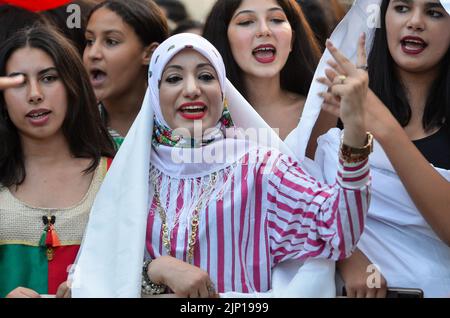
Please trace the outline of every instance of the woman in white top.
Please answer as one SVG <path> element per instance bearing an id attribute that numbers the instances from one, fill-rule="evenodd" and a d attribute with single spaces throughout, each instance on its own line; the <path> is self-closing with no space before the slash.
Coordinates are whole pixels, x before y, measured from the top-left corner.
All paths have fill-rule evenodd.
<path id="1" fill-rule="evenodd" d="M 450 28 L 450 3 L 445 0 L 380 1 L 370 0 L 359 0 L 331 38 L 352 57 L 351 44 L 359 32 L 366 31 L 372 48 L 368 61 L 370 89 L 366 103 L 367 115 L 366 125 L 373 133 L 378 142 L 370 161 L 373 174 L 374 191 L 366 225 L 357 250 L 349 259 L 339 262 L 338 269 L 344 281 L 349 296 L 363 297 L 386 296 L 386 286 L 423 289 L 425 297 L 440 297 L 450 295 L 450 133 L 449 129 L 450 107 L 450 33 L 446 31 Z M 321 162 L 327 179 L 333 176 L 334 159 L 339 143 L 339 133 L 336 128 L 320 139 L 317 160 Z M 319 80 L 327 85 L 342 71 L 335 63 L 330 63 L 331 68 L 326 71 L 327 77 Z M 376 6 L 381 4 L 381 28 L 367 28 L 372 24 Z M 324 93 L 326 108 L 338 110 L 340 105 L 330 93 Z M 368 265 L 376 264 L 384 278 L 372 281 L 374 272 Z M 326 58 L 319 67 L 324 68 Z"/>

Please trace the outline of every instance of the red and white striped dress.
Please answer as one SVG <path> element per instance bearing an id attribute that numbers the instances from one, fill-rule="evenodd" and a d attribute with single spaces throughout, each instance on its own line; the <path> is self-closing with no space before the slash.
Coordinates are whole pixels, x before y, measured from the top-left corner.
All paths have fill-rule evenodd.
<path id="1" fill-rule="evenodd" d="M 271 289 L 271 268 L 285 259 L 328 258 L 336 260 L 350 256 L 361 234 L 370 199 L 369 187 L 370 181 L 368 161 L 356 164 L 349 164 L 341 161 L 335 184 L 330 186 L 316 181 L 302 170 L 301 165 L 275 150 L 260 149 L 248 154 L 238 163 L 221 171 L 213 193 L 199 214 L 200 218 L 192 263 L 208 272 L 219 292 L 263 292 Z M 191 178 L 181 178 L 163 175 L 157 180 L 161 203 L 167 215 L 171 245 L 170 254 L 186 262 L 191 225 L 192 200 L 203 190 L 199 185 L 205 177 Z M 153 197 L 148 216 L 146 246 L 146 257 L 155 258 L 169 254 L 162 242 L 162 226 L 155 199 Z"/>

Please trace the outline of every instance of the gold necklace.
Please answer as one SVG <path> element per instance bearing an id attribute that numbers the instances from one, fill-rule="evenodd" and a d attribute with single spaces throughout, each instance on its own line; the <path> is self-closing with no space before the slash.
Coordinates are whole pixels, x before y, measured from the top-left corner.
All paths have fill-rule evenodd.
<path id="1" fill-rule="evenodd" d="M 155 182 L 154 184 L 156 207 L 160 216 L 162 224 L 162 240 L 165 247 L 168 253 L 168 255 L 172 256 L 171 249 L 171 243 L 169 229 L 167 223 L 167 215 L 160 201 L 160 194 Z M 199 214 L 203 206 L 204 200 L 199 200 L 193 212 L 191 222 L 191 234 L 189 238 L 188 247 L 188 262 L 192 263 L 197 236 L 198 227 L 199 221 Z M 215 185 L 217 181 L 217 174 L 216 172 L 211 175 L 210 183 L 207 189 L 208 191 L 212 191 L 207 195 L 207 199 L 208 199 L 213 190 Z"/>

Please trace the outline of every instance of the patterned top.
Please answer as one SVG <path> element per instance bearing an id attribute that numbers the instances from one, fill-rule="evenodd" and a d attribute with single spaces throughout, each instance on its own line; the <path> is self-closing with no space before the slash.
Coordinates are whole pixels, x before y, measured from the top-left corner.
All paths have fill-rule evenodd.
<path id="1" fill-rule="evenodd" d="M 32 206 L 21 201 L 12 195 L 7 187 L 0 188 L 0 298 L 4 296 L 18 286 L 30 288 L 44 294 L 49 293 L 54 294 L 59 284 L 67 279 L 67 267 L 72 264 L 78 251 L 89 216 L 90 210 L 107 170 L 110 159 L 102 158 L 94 173 L 92 181 L 87 192 L 79 203 L 72 207 L 61 209 L 41 208 Z M 54 227 L 58 237 L 60 246 L 53 248 L 51 260 L 48 256 L 47 248 L 40 243 L 44 228 L 43 216 L 55 216 Z"/>
<path id="2" fill-rule="evenodd" d="M 370 181 L 368 160 L 355 164 L 340 162 L 335 184 L 331 186 L 319 183 L 305 173 L 300 166 L 288 157 L 274 150 L 261 149 L 253 153 L 249 153 L 237 164 L 219 172 L 211 194 L 199 213 L 199 224 L 193 254 L 192 263 L 208 272 L 219 292 L 262 292 L 271 289 L 271 268 L 285 259 L 329 258 L 335 260 L 350 256 L 361 234 L 370 198 L 369 187 Z M 189 239 L 191 235 L 192 208 L 207 189 L 203 186 L 209 183 L 210 176 L 195 178 L 179 178 L 162 174 L 153 167 L 151 174 L 153 186 L 157 183 L 160 203 L 166 214 L 170 240 L 170 255 L 188 262 Z M 146 247 L 146 257 L 154 258 L 169 254 L 162 239 L 162 221 L 154 196 L 148 216 Z"/>

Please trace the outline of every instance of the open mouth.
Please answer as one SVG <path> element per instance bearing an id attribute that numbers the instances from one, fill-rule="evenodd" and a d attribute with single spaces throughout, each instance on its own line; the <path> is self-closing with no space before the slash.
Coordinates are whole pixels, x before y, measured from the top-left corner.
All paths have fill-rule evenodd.
<path id="1" fill-rule="evenodd" d="M 272 45 L 260 45 L 252 51 L 252 53 L 256 60 L 261 63 L 270 63 L 274 61 L 275 60 L 276 52 L 276 48 Z"/>
<path id="2" fill-rule="evenodd" d="M 29 118 L 29 123 L 33 125 L 38 127 L 46 125 L 50 118 L 49 113 L 50 115 L 51 111 L 46 109 L 37 109 L 32 111 L 31 111 L 27 114 L 26 115 L 27 118 Z"/>
<path id="3" fill-rule="evenodd" d="M 47 115 L 51 113 L 51 111 L 42 111 L 38 112 L 35 112 L 27 114 L 26 117 L 27 117 L 34 119 L 41 119 Z"/>
<path id="4" fill-rule="evenodd" d="M 206 114 L 208 107 L 203 103 L 189 103 L 182 105 L 178 110 L 183 118 L 190 120 L 195 120 L 202 119 Z"/>
<path id="5" fill-rule="evenodd" d="M 425 41 L 420 38 L 416 37 L 406 37 L 401 40 L 402 49 L 405 53 L 410 54 L 418 54 L 424 51 L 425 49 L 428 45 Z"/>
<path id="6" fill-rule="evenodd" d="M 103 71 L 99 69 L 92 69 L 90 72 L 90 76 L 91 82 L 93 86 L 97 86 L 104 82 L 104 81 L 106 78 L 107 74 Z"/>
<path id="7" fill-rule="evenodd" d="M 207 108 L 206 106 L 183 106 L 185 107 L 181 107 L 179 110 L 184 113 L 192 113 L 205 112 Z"/>

